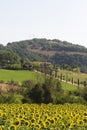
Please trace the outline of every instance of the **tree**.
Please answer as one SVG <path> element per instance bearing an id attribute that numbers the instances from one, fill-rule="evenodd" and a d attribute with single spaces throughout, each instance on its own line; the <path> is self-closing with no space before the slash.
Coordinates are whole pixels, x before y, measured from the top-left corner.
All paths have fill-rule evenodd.
<path id="1" fill-rule="evenodd" d="M 44 103 L 48 104 L 48 103 L 52 102 L 52 98 L 51 95 L 52 97 L 50 90 L 46 84 L 43 84 L 42 87 L 44 91 L 43 98 L 44 96 Z"/>
<path id="2" fill-rule="evenodd" d="M 24 59 L 22 57 L 20 60 L 21 66 L 22 71 L 23 69 Z"/>
<path id="3" fill-rule="evenodd" d="M 31 91 L 29 91 L 28 95 L 29 99 L 30 97 L 33 103 L 38 103 L 38 104 L 43 102 L 44 98 L 43 100 L 43 96 L 44 92 L 41 86 L 41 84 L 37 83 L 39 84 L 36 84 L 34 88 L 31 89 Z"/>
<path id="4" fill-rule="evenodd" d="M 12 65 L 19 62 L 19 59 L 17 55 L 11 51 L 1 50 L 0 51 L 0 64 L 1 68 L 10 68 L 11 66 Z"/>
<path id="5" fill-rule="evenodd" d="M 73 81 L 73 76 L 71 81 L 73 85 L 74 79 Z"/>
<path id="6" fill-rule="evenodd" d="M 56 91 L 58 92 L 62 91 L 62 86 L 60 81 L 58 80 L 56 83 Z"/>
<path id="7" fill-rule="evenodd" d="M 84 82 L 84 86 L 85 88 L 87 84 L 85 80 Z"/>
<path id="8" fill-rule="evenodd" d="M 77 82 L 78 86 L 79 88 L 80 83 L 79 78 Z"/>
<path id="9" fill-rule="evenodd" d="M 62 76 L 62 72 L 60 75 L 60 79 L 61 81 L 63 77 Z"/>

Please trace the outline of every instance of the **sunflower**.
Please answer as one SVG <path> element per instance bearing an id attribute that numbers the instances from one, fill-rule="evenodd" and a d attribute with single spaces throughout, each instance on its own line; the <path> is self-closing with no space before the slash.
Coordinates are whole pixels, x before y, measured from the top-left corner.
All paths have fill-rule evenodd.
<path id="1" fill-rule="evenodd" d="M 23 119 L 20 120 L 20 125 L 23 126 L 21 125 L 25 125 L 25 120 Z"/>
<path id="2" fill-rule="evenodd" d="M 85 124 L 86 122 L 87 124 L 87 118 L 85 116 L 83 120 Z"/>
<path id="3" fill-rule="evenodd" d="M 84 121 L 82 120 L 78 120 L 77 123 L 78 126 L 84 126 Z"/>
<path id="4" fill-rule="evenodd" d="M 35 118 L 31 118 L 30 122 L 32 123 L 36 123 L 36 119 Z"/>
<path id="5" fill-rule="evenodd" d="M 14 125 L 10 125 L 9 128 L 11 130 L 16 130 L 16 126 Z"/>
<path id="6" fill-rule="evenodd" d="M 36 124 L 35 127 L 38 129 L 36 130 L 40 130 L 41 129 L 41 125 L 40 124 Z"/>
<path id="7" fill-rule="evenodd" d="M 0 125 L 0 130 L 2 130 L 2 127 Z"/>
<path id="8" fill-rule="evenodd" d="M 16 126 L 20 126 L 21 125 L 21 121 L 18 119 L 16 120 L 12 123 Z"/>
<path id="9" fill-rule="evenodd" d="M 30 122 L 26 120 L 25 121 L 25 125 L 28 126 L 30 125 Z"/>
<path id="10" fill-rule="evenodd" d="M 43 122 L 39 125 L 41 125 L 41 129 L 43 129 L 47 128 L 45 122 Z"/>

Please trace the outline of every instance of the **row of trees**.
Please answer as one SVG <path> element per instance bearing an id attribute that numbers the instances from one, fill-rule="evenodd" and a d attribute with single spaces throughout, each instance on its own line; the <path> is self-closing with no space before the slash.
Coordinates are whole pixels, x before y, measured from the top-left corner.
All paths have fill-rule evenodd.
<path id="1" fill-rule="evenodd" d="M 64 76 L 61 72 L 61 74 L 57 76 L 59 80 L 60 79 L 62 81 L 66 81 L 64 82 L 69 83 L 77 86 L 80 87 L 80 86 L 87 87 L 87 81 L 86 80 L 82 81 L 81 82 L 79 78 L 77 78 L 77 80 L 72 77 L 73 78 L 69 78 L 67 74 L 65 75 Z"/>

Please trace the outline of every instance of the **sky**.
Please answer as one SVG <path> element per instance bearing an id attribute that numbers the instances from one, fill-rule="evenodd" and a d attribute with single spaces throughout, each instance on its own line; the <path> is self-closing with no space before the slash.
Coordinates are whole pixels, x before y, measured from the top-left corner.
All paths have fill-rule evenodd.
<path id="1" fill-rule="evenodd" d="M 72 43 L 75 44 L 83 45 L 83 46 L 87 47 L 87 0 L 0 0 L 0 44 L 6 45 L 9 42 L 19 41 L 23 40 L 27 40 L 35 38 L 41 38 L 54 39 L 58 39 L 63 41 L 67 41 Z"/>

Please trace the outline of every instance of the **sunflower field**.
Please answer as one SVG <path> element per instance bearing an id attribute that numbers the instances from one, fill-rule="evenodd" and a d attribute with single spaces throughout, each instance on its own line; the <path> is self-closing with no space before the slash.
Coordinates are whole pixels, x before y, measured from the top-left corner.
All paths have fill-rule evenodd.
<path id="1" fill-rule="evenodd" d="M 87 130 L 87 107 L 86 105 L 76 104 L 69 104 L 59 105 L 47 104 L 49 105 L 43 104 L 38 105 L 36 104 L 0 104 L 0 130 Z"/>

